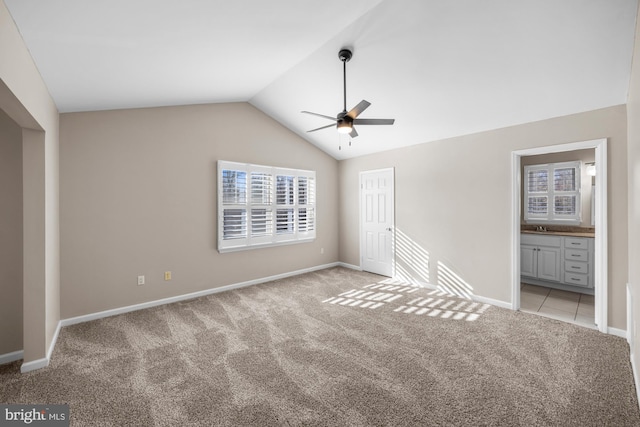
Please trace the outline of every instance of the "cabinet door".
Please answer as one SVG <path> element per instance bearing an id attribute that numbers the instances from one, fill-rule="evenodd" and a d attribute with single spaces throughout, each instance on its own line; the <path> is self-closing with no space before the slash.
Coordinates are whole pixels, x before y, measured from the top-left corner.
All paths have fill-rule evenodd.
<path id="1" fill-rule="evenodd" d="M 534 246 L 525 245 L 521 245 L 520 258 L 520 272 L 522 276 L 537 277 L 537 248 Z"/>
<path id="2" fill-rule="evenodd" d="M 537 263 L 537 278 L 552 281 L 560 281 L 560 271 L 561 257 L 559 248 L 543 247 L 539 247 L 537 253 L 538 258 Z"/>

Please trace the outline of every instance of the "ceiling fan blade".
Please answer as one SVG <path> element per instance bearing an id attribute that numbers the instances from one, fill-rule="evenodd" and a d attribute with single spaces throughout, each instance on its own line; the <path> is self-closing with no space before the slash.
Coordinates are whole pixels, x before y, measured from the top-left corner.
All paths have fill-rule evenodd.
<path id="1" fill-rule="evenodd" d="M 352 127 L 352 129 L 350 133 L 349 134 L 351 138 L 354 138 L 358 136 L 358 134 L 356 130 L 355 131 L 355 127 Z"/>
<path id="2" fill-rule="evenodd" d="M 371 105 L 368 101 L 364 100 L 363 100 L 353 108 L 347 113 L 347 115 L 354 119 L 360 114 L 367 108 Z"/>
<path id="3" fill-rule="evenodd" d="M 395 120 L 396 119 L 355 119 L 353 123 L 355 124 L 362 125 L 393 125 Z"/>
<path id="4" fill-rule="evenodd" d="M 306 111 L 301 111 L 301 113 L 303 113 L 308 114 L 325 118 L 335 121 L 337 121 L 337 118 L 312 112 Z"/>
<path id="5" fill-rule="evenodd" d="M 330 124 L 328 125 L 314 129 L 307 131 L 308 132 L 312 132 L 324 129 L 331 127 L 335 127 L 337 125 L 333 124 Z"/>

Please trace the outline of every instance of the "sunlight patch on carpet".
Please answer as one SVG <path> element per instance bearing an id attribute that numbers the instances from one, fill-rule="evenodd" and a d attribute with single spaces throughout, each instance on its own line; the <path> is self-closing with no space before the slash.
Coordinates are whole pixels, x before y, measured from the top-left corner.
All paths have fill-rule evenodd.
<path id="1" fill-rule="evenodd" d="M 491 305 L 485 304 L 466 299 L 461 300 L 459 295 L 447 292 L 441 289 L 432 289 L 418 285 L 404 283 L 397 279 L 385 279 L 379 282 L 365 285 L 360 289 L 351 289 L 336 296 L 325 299 L 322 303 L 348 307 L 376 309 L 386 307 L 397 313 L 410 314 L 454 320 L 476 321 Z"/>
<path id="2" fill-rule="evenodd" d="M 473 321 L 477 320 L 491 305 L 470 301 L 461 301 L 457 299 L 447 298 L 421 297 L 414 299 L 392 311 L 408 314 L 425 315 L 431 317 L 438 317 L 446 319 Z"/>

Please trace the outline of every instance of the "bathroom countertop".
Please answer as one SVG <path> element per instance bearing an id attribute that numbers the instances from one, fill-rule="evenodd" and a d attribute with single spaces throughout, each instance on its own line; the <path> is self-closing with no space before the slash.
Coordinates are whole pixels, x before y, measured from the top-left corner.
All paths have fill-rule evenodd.
<path id="1" fill-rule="evenodd" d="M 534 234 L 555 235 L 559 235 L 573 237 L 584 237 L 595 238 L 595 232 L 587 231 L 560 231 L 550 230 L 546 231 L 526 230 L 521 230 L 521 233 L 526 234 Z"/>

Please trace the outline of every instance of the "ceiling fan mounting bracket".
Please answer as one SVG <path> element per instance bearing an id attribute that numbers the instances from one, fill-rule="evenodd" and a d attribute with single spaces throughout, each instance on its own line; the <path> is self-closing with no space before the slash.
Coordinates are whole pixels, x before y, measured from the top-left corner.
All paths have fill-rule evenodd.
<path id="1" fill-rule="evenodd" d="M 348 62 L 352 57 L 352 51 L 348 49 L 341 49 L 339 52 L 338 56 L 341 61 L 344 62 Z"/>

